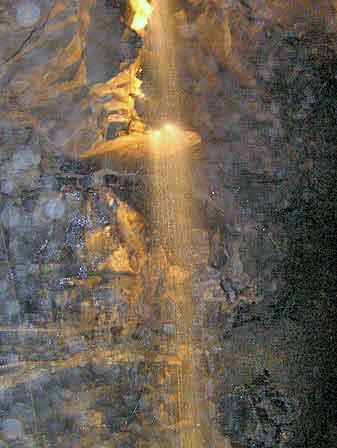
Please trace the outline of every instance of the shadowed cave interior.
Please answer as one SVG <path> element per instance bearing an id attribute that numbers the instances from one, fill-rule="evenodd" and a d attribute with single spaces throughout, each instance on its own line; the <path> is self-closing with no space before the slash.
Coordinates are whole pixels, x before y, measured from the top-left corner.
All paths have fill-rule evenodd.
<path id="1" fill-rule="evenodd" d="M 336 448 L 336 258 L 337 24 L 336 0 L 1 0 L 0 11 L 0 447 L 195 448 Z"/>

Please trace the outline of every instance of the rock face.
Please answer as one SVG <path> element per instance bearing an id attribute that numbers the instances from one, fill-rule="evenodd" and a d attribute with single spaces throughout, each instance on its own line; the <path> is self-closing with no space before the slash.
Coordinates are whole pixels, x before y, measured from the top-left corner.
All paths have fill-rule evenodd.
<path id="1" fill-rule="evenodd" d="M 0 402 L 0 446 L 54 446 L 79 447 L 172 446 L 172 420 L 162 418 L 174 399 L 172 373 L 179 360 L 173 355 L 168 361 L 158 357 L 162 346 L 168 347 L 177 330 L 173 323 L 164 321 L 158 302 L 165 301 L 168 316 L 176 304 L 175 289 L 187 276 L 161 246 L 153 247 L 147 219 L 148 203 L 147 177 L 137 170 L 149 149 L 149 125 L 146 115 L 152 86 L 147 65 L 149 56 L 142 37 L 153 6 L 148 1 L 44 0 L 3 1 L 0 7 Z M 205 381 L 205 395 L 211 418 L 218 421 L 215 447 L 288 447 L 302 431 L 298 424 L 299 401 L 305 393 L 303 384 L 294 386 L 291 374 L 298 349 L 285 347 L 286 334 L 300 335 L 303 329 L 286 308 L 279 323 L 272 324 L 272 315 L 282 283 L 281 269 L 289 242 L 279 216 L 286 218 L 288 234 L 301 242 L 301 215 L 291 193 L 302 185 L 301 204 L 311 205 L 317 180 L 332 169 L 335 140 L 335 99 L 336 1 L 321 0 L 273 1 L 266 0 L 174 1 L 172 20 L 177 46 L 183 128 L 190 129 L 188 144 L 197 146 L 192 198 L 199 210 L 192 236 L 194 241 L 192 294 L 198 318 L 193 324 Z M 321 374 L 321 366 L 307 374 L 311 385 Z M 308 267 L 318 255 L 311 251 Z M 107 161 L 91 157 L 109 154 Z M 317 122 L 326 123 L 323 131 L 317 128 Z"/>
<path id="2" fill-rule="evenodd" d="M 165 138 L 166 131 L 163 128 L 162 130 L 133 133 L 117 137 L 107 142 L 105 141 L 95 145 L 81 155 L 81 159 L 100 158 L 106 156 L 110 156 L 116 165 L 119 164 L 122 168 L 134 171 L 138 170 L 142 167 L 144 169 L 151 164 L 151 160 L 155 158 L 154 145 L 160 144 L 161 138 Z M 183 145 L 189 148 L 200 144 L 201 140 L 197 133 L 190 131 L 181 131 L 172 127 L 172 131 L 168 131 L 176 134 L 179 132 L 179 137 Z M 166 149 L 165 153 L 167 157 L 174 157 L 176 149 Z"/>
<path id="3" fill-rule="evenodd" d="M 252 447 L 261 445 L 266 447 L 283 446 L 287 446 L 292 436 L 291 428 L 296 416 L 296 404 L 290 401 L 269 382 L 267 369 L 264 374 L 254 379 L 252 383 L 248 386 L 240 386 L 235 388 L 232 394 L 223 397 L 220 402 L 223 413 L 223 423 L 226 433 L 231 435 L 232 443 L 238 443 L 244 446 Z"/>

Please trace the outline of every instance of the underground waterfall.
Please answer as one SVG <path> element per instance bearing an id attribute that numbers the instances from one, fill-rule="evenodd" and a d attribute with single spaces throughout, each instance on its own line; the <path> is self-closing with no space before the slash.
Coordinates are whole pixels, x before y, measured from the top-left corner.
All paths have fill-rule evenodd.
<path id="1" fill-rule="evenodd" d="M 336 446 L 336 287 L 335 264 L 336 193 L 337 0 L 232 1 L 199 0 L 1 0 L 0 9 L 0 447 L 81 448 L 314 448 Z"/>
<path id="2" fill-rule="evenodd" d="M 167 298 L 170 304 L 161 303 L 161 319 L 173 325 L 174 333 L 171 337 L 172 341 L 161 349 L 169 355 L 171 351 L 179 360 L 172 375 L 177 385 L 173 407 L 164 413 L 163 419 L 172 412 L 176 419 L 176 439 L 173 444 L 182 448 L 191 448 L 204 447 L 202 418 L 201 414 L 202 404 L 201 380 L 198 376 L 198 360 L 195 330 L 193 326 L 195 311 L 191 293 L 193 268 L 192 255 L 192 219 L 193 214 L 191 198 L 192 180 L 190 147 L 184 133 L 180 127 L 182 112 L 179 95 L 179 81 L 175 49 L 177 44 L 171 26 L 169 0 L 157 0 L 154 4 L 154 10 L 150 18 L 147 34 L 148 44 L 152 52 L 151 67 L 156 86 L 156 103 L 152 119 L 157 127 L 150 132 L 150 144 L 151 154 L 149 158 L 150 169 L 152 173 L 150 190 L 152 212 L 153 242 L 154 247 L 161 245 L 173 260 L 176 270 L 172 296 Z"/>

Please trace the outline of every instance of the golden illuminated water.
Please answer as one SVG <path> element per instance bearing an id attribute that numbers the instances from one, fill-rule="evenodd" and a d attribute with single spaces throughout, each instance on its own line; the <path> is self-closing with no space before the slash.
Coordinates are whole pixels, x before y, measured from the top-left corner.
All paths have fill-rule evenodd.
<path id="1" fill-rule="evenodd" d="M 179 442 L 175 446 L 196 448 L 203 446 L 201 432 L 201 419 L 199 414 L 200 384 L 198 380 L 192 324 L 195 312 L 191 292 L 191 284 L 193 267 L 191 261 L 192 239 L 191 204 L 189 190 L 191 186 L 191 177 L 188 148 L 184 143 L 182 132 L 172 125 L 168 127 L 164 126 L 151 144 L 154 155 L 152 160 L 153 166 L 152 197 L 154 237 L 156 243 L 164 247 L 169 256 L 174 268 L 166 280 L 165 288 L 166 292 L 160 299 L 171 303 L 169 311 L 163 302 L 161 319 L 174 325 L 175 332 L 170 348 L 162 347 L 169 352 L 174 352 L 180 362 L 176 366 L 176 375 L 177 385 L 175 407 L 177 422 L 177 435 Z M 167 156 L 168 153 L 174 153 L 174 156 Z"/>
<path id="2" fill-rule="evenodd" d="M 182 113 L 180 108 L 175 55 L 176 44 L 170 24 L 169 0 L 156 0 L 153 4 L 155 8 L 150 20 L 148 35 L 152 54 L 152 69 L 154 73 L 157 92 L 155 111 L 158 128 L 153 130 L 150 141 L 152 173 L 151 194 L 151 203 L 154 246 L 163 246 L 170 259 L 170 264 L 174 267 L 170 275 L 166 276 L 165 293 L 161 297 L 162 322 L 170 322 L 174 330 L 170 343 L 161 349 L 169 354 L 173 352 L 178 360 L 174 373 L 176 386 L 174 399 L 169 412 L 175 413 L 175 438 L 173 445 L 180 448 L 196 448 L 214 445 L 203 440 L 202 434 L 204 430 L 201 420 L 201 406 L 202 390 L 198 370 L 197 348 L 194 343 L 193 324 L 195 313 L 191 291 L 192 281 L 192 205 L 190 191 L 192 187 L 191 154 L 183 132 L 176 123 L 180 121 Z M 166 418 L 163 412 L 162 419 Z"/>

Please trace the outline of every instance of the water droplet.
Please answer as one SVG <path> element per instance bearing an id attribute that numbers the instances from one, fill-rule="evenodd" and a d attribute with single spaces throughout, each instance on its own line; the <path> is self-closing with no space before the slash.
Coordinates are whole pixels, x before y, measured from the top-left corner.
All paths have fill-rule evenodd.
<path id="1" fill-rule="evenodd" d="M 30 149 L 26 148 L 22 148 L 22 149 L 18 151 L 14 154 L 13 159 L 14 166 L 16 170 L 24 170 L 34 166 L 37 166 L 40 162 L 41 158 L 39 153 L 35 153 Z"/>
<path id="2" fill-rule="evenodd" d="M 52 219 L 58 219 L 62 217 L 64 213 L 65 209 L 65 206 L 61 199 L 57 198 L 56 199 L 52 199 L 48 201 L 45 207 L 45 212 L 46 216 Z"/>
<path id="3" fill-rule="evenodd" d="M 3 209 L 0 218 L 3 224 L 6 228 L 13 228 L 17 226 L 20 222 L 20 213 L 17 207 L 15 207 L 9 204 L 6 204 Z"/>
<path id="4" fill-rule="evenodd" d="M 23 430 L 22 425 L 19 420 L 13 419 L 7 419 L 3 421 L 2 426 L 2 432 L 4 436 L 7 440 L 14 440 L 21 439 L 23 436 Z"/>
<path id="5" fill-rule="evenodd" d="M 7 179 L 9 180 L 3 180 L 5 181 L 1 182 L 1 187 L 0 191 L 3 193 L 7 195 L 10 195 L 13 191 L 15 187 L 14 183 L 11 180 Z"/>
<path id="6" fill-rule="evenodd" d="M 40 7 L 31 1 L 25 1 L 18 7 L 16 15 L 16 20 L 18 24 L 24 27 L 30 27 L 32 26 L 39 20 L 40 16 Z"/>

